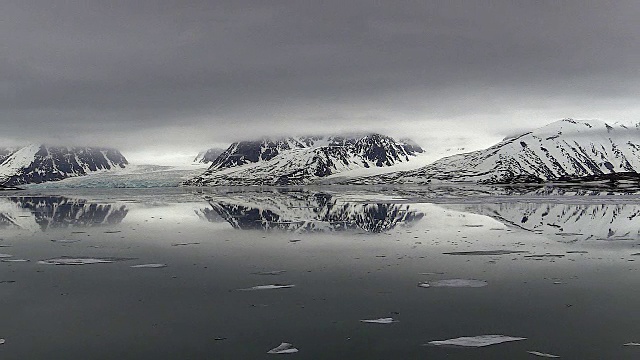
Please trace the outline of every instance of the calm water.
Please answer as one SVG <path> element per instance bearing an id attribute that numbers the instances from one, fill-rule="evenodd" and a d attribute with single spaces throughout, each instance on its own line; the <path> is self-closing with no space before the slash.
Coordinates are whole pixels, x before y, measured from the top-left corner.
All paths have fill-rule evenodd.
<path id="1" fill-rule="evenodd" d="M 0 253 L 7 255 L 0 264 L 0 338 L 7 340 L 0 348 L 1 359 L 256 359 L 286 357 L 302 359 L 531 359 L 533 350 L 570 359 L 639 359 L 640 347 L 623 345 L 640 341 L 640 324 L 637 313 L 640 296 L 640 198 L 630 194 L 557 190 L 470 191 L 465 193 L 388 190 L 225 192 L 167 189 L 163 190 L 65 190 L 0 193 Z M 425 346 L 429 341 L 490 334 L 522 337 L 527 339 L 475 349 Z M 482 287 L 437 287 L 437 281 L 452 279 L 478 280 Z M 266 354 L 282 342 L 292 343 L 300 352 L 287 355 Z M 103 263 L 80 265 L 52 265 L 41 260 L 63 261 L 97 259 Z M 271 284 L 295 287 L 248 291 L 238 290 Z M 359 320 L 393 317 L 391 324 L 368 324 Z M 133 268 L 145 264 L 163 264 L 167 267 Z"/>

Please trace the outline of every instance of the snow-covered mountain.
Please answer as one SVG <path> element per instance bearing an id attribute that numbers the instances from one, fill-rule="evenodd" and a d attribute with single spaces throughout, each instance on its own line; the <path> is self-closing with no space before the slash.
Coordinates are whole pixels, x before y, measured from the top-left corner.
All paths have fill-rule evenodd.
<path id="1" fill-rule="evenodd" d="M 204 164 L 208 164 L 214 162 L 224 151 L 225 153 L 225 149 L 221 148 L 211 148 L 201 152 L 194 158 L 193 163 Z"/>
<path id="2" fill-rule="evenodd" d="M 360 137 L 323 136 L 309 137 L 292 137 L 276 140 L 264 139 L 260 141 L 246 141 L 234 143 L 216 159 L 205 173 L 184 183 L 185 185 L 200 186 L 225 185 L 290 185 L 307 184 L 324 177 L 344 171 L 360 168 L 381 167 L 391 166 L 397 163 L 406 162 L 423 151 L 418 145 L 396 141 L 390 137 L 378 134 L 372 134 Z"/>
<path id="3" fill-rule="evenodd" d="M 487 149 L 446 157 L 416 170 L 397 172 L 374 176 L 346 180 L 342 183 L 355 184 L 421 184 L 443 182 L 468 182 L 489 184 L 561 181 L 583 178 L 613 177 L 617 174 L 623 173 L 637 175 L 640 171 L 640 128 L 618 125 L 614 127 L 597 120 L 581 121 L 563 119 L 531 132 L 508 138 Z"/>
<path id="4" fill-rule="evenodd" d="M 408 204 L 398 204 L 379 201 L 366 201 L 362 199 L 353 202 L 344 197 L 322 192 L 266 192 L 252 193 L 246 192 L 209 197 L 210 208 L 204 208 L 199 212 L 207 219 L 215 223 L 221 218 L 230 223 L 234 228 L 244 230 L 275 230 L 299 232 L 320 232 L 354 230 L 378 233 L 387 231 L 399 226 L 410 226 L 425 215 Z"/>
<path id="5" fill-rule="evenodd" d="M 91 172 L 124 168 L 128 163 L 124 156 L 117 150 L 108 148 L 84 147 L 57 147 L 42 145 L 29 145 L 14 152 L 0 164 L 0 184 L 7 185 L 18 185 L 32 183 L 40 183 L 48 181 L 55 181 L 71 177 L 86 175 Z"/>

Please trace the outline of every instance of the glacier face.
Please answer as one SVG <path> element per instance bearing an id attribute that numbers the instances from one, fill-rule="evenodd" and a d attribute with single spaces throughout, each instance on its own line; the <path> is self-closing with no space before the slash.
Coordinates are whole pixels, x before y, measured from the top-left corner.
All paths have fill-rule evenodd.
<path id="1" fill-rule="evenodd" d="M 406 162 L 423 151 L 419 146 L 398 141 L 383 135 L 373 134 L 361 137 L 293 137 L 277 140 L 264 139 L 260 141 L 234 143 L 216 159 L 205 173 L 187 181 L 183 184 L 194 186 L 233 185 L 294 185 L 307 184 L 330 175 L 353 169 L 391 166 L 397 163 Z"/>
<path id="2" fill-rule="evenodd" d="M 82 176 L 93 172 L 125 168 L 128 163 L 125 157 L 117 150 L 109 148 L 87 147 L 58 147 L 32 144 L 15 151 L 0 164 L 0 184 L 8 186 L 61 180 L 70 177 Z"/>
<path id="3" fill-rule="evenodd" d="M 640 169 L 640 131 L 639 127 L 612 126 L 597 120 L 581 121 L 564 119 L 528 133 L 505 139 L 497 144 L 486 149 L 447 157 L 434 162 L 419 169 L 347 180 L 342 183 L 355 184 L 421 184 L 443 182 L 468 182 L 488 184 L 561 181 L 589 177 L 623 173 L 637 174 Z"/>

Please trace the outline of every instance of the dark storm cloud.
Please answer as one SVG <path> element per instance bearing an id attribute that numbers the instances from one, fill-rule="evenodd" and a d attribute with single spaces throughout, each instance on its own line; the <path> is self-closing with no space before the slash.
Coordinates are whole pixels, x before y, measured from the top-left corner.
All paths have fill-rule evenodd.
<path id="1" fill-rule="evenodd" d="M 634 97 L 638 92 L 640 5 L 637 1 L 405 1 L 175 1 L 4 1 L 0 6 L 0 138 L 42 139 L 109 142 L 119 146 L 142 147 L 164 141 L 178 146 L 229 141 L 236 137 L 289 132 L 380 129 L 415 135 L 418 129 L 437 128 L 448 134 L 464 133 L 472 125 L 479 125 L 490 135 L 528 126 L 538 126 L 565 116 L 598 117 L 611 121 L 635 120 L 640 110 Z"/>

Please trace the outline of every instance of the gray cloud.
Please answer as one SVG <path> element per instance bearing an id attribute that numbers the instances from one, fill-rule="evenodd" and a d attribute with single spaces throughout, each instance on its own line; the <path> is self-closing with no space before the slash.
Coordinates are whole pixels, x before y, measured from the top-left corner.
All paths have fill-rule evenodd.
<path id="1" fill-rule="evenodd" d="M 319 2 L 283 1 L 41 1 L 4 1 L 0 7 L 0 138 L 29 141 L 50 141 L 110 144 L 135 151 L 160 144 L 172 151 L 228 142 L 237 138 L 284 133 L 383 130 L 399 136 L 409 135 L 420 140 L 482 136 L 492 141 L 518 129 L 539 126 L 563 117 L 598 118 L 607 121 L 637 121 L 640 110 L 635 97 L 639 89 L 637 61 L 640 56 L 639 32 L 640 4 L 635 1 L 604 2 L 590 1 L 453 1 L 416 2 L 334 0 Z"/>

